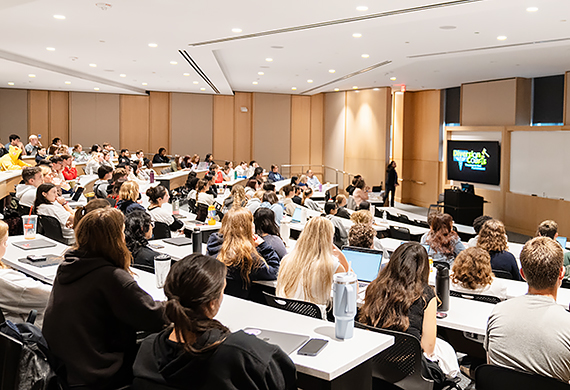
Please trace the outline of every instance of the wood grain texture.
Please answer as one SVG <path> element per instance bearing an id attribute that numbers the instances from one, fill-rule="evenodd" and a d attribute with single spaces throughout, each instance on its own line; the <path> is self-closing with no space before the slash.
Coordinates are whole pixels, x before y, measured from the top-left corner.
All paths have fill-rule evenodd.
<path id="1" fill-rule="evenodd" d="M 19 134 L 23 142 L 30 134 L 28 131 L 28 91 L 19 89 L 0 89 L 0 142 L 3 144 L 7 143 L 9 135 L 13 133 Z"/>
<path id="2" fill-rule="evenodd" d="M 466 126 L 508 125 L 515 125 L 517 116 L 517 78 L 475 83 L 462 84 L 461 105 L 461 125 Z"/>
<path id="3" fill-rule="evenodd" d="M 149 150 L 149 96 L 120 95 L 120 148 L 127 148 L 130 150 L 139 150 L 137 149 Z"/>
<path id="4" fill-rule="evenodd" d="M 321 93 L 316 95 L 311 96 L 311 121 L 310 152 L 310 163 L 314 165 L 323 165 L 323 153 L 324 119 L 324 94 Z"/>
<path id="5" fill-rule="evenodd" d="M 120 95 L 116 94 L 106 94 L 75 92 L 69 92 L 69 121 L 70 145 L 82 144 L 86 152 L 90 150 L 91 145 L 105 142 L 109 142 L 117 148 L 120 142 L 119 136 L 120 130 Z M 45 140 L 44 142 L 51 142 L 51 140 Z"/>
<path id="6" fill-rule="evenodd" d="M 171 93 L 171 135 L 172 149 L 169 153 L 182 155 L 198 153 L 203 159 L 207 153 L 212 153 L 213 131 L 213 95 L 177 93 Z"/>
<path id="7" fill-rule="evenodd" d="M 564 94 L 564 106 L 563 123 L 566 125 L 570 125 L 570 71 L 565 73 Z"/>
<path id="8" fill-rule="evenodd" d="M 310 164 L 311 144 L 311 97 L 307 96 L 291 96 L 291 134 L 290 161 L 292 165 L 301 164 L 307 165 Z M 291 172 L 297 173 L 295 169 Z"/>
<path id="9" fill-rule="evenodd" d="M 213 153 L 216 159 L 221 162 L 224 160 L 234 160 L 234 96 L 214 96 L 213 105 Z"/>
<path id="10" fill-rule="evenodd" d="M 51 143 L 51 139 L 49 129 L 49 91 L 28 90 L 28 134 L 42 134 L 42 141 L 48 145 Z M 8 143 L 7 139 L 4 143 Z"/>
<path id="11" fill-rule="evenodd" d="M 170 139 L 171 139 L 170 116 L 170 93 L 160 92 L 150 92 L 149 101 L 149 147 L 148 152 L 157 151 L 160 147 L 164 147 L 168 150 L 172 150 Z"/>
<path id="12" fill-rule="evenodd" d="M 344 158 L 345 152 L 344 148 L 345 138 L 346 114 L 346 92 L 334 92 L 324 94 L 324 122 L 323 145 L 323 159 L 324 165 L 344 171 Z M 336 176 L 330 171 L 326 171 L 324 177 L 324 181 L 336 182 Z M 345 188 L 344 182 L 339 184 L 339 188 Z"/>
<path id="13" fill-rule="evenodd" d="M 290 160 L 291 136 L 291 95 L 286 95 L 262 93 L 253 93 L 253 154 L 259 165 L 268 170 L 272 163 L 278 165 L 285 164 L 289 164 Z"/>
<path id="14" fill-rule="evenodd" d="M 49 91 L 49 129 L 50 139 L 57 137 L 61 138 L 63 144 L 69 145 L 69 92 L 55 91 Z"/>
<path id="15" fill-rule="evenodd" d="M 237 165 L 241 160 L 248 162 L 253 158 L 252 149 L 252 124 L 253 108 L 252 93 L 236 92 L 234 99 L 234 157 Z M 241 107 L 247 108 L 247 112 L 242 112 Z"/>

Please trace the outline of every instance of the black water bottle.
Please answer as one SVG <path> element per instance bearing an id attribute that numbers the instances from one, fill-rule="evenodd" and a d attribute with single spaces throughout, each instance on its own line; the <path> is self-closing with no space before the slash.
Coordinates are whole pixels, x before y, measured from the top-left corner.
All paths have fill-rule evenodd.
<path id="1" fill-rule="evenodd" d="M 202 234 L 199 227 L 194 227 L 192 234 L 192 239 L 193 253 L 198 253 L 202 254 Z"/>
<path id="2" fill-rule="evenodd" d="M 450 284 L 449 272 L 449 268 L 442 266 L 437 266 L 436 283 L 436 294 L 439 299 L 438 308 L 437 310 L 444 312 L 449 310 Z"/>

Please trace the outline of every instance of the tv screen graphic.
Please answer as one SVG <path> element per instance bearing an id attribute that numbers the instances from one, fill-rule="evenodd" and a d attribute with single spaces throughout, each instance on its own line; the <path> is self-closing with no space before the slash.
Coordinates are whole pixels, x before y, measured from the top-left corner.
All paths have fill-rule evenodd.
<path id="1" fill-rule="evenodd" d="M 500 185 L 500 145 L 498 141 L 448 141 L 447 146 L 447 165 L 448 179 L 453 180 L 495 185 Z"/>

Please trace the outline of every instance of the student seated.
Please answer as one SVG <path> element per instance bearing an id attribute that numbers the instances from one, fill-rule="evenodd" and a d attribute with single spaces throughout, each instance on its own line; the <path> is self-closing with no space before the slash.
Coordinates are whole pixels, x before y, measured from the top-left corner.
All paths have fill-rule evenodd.
<path id="1" fill-rule="evenodd" d="M 243 178 L 243 177 L 247 177 L 247 171 L 248 167 L 246 162 L 245 161 L 241 161 L 240 163 L 235 169 L 236 172 L 238 177 Z"/>
<path id="2" fill-rule="evenodd" d="M 327 202 L 325 205 L 325 210 L 326 218 L 330 220 L 333 224 L 334 228 L 339 231 L 339 238 L 338 236 L 340 247 L 348 245 L 348 230 L 344 224 L 343 220 L 336 216 L 337 207 L 335 202 Z"/>
<path id="3" fill-rule="evenodd" d="M 259 167 L 259 165 L 255 160 L 251 160 L 253 161 L 250 161 L 249 166 L 248 165 L 246 176 L 249 177 L 253 176 L 254 174 L 255 169 Z"/>
<path id="4" fill-rule="evenodd" d="M 276 165 L 271 165 L 271 170 L 268 175 L 268 181 L 273 182 L 275 182 L 286 179 L 278 172 L 278 166 Z"/>
<path id="5" fill-rule="evenodd" d="M 369 199 L 368 192 L 369 191 L 369 187 L 367 187 L 365 181 L 361 178 L 357 180 L 355 184 L 355 188 L 352 195 L 355 201 L 357 207 L 357 209 L 361 202 L 370 200 Z"/>
<path id="6" fill-rule="evenodd" d="M 427 244 L 430 246 L 429 253 L 434 262 L 447 263 L 451 267 L 455 258 L 461 251 L 465 249 L 458 235 L 453 229 L 453 220 L 450 214 L 435 214 L 430 229 L 424 240 L 421 241 L 422 244 Z"/>
<path id="7" fill-rule="evenodd" d="M 374 228 L 370 225 L 364 224 L 358 223 L 360 224 L 355 224 L 349 229 L 348 238 L 348 246 L 369 249 L 374 249 L 374 240 L 376 237 L 376 232 Z"/>
<path id="8" fill-rule="evenodd" d="M 136 182 L 132 181 L 126 181 L 121 185 L 119 192 L 119 199 L 116 205 L 117 209 L 119 209 L 125 215 L 133 211 L 138 210 L 145 211 L 144 207 L 138 203 L 140 198 L 139 186 Z"/>
<path id="9" fill-rule="evenodd" d="M 42 172 L 40 167 L 24 167 L 22 171 L 22 179 L 24 183 L 16 185 L 16 194 L 15 196 L 21 206 L 29 207 L 33 207 L 36 196 L 36 192 L 37 188 L 44 182 Z"/>
<path id="10" fill-rule="evenodd" d="M 215 200 L 213 196 L 208 192 L 209 186 L 209 182 L 201 178 L 197 183 L 196 188 L 196 204 L 203 204 L 207 206 L 213 205 Z"/>
<path id="11" fill-rule="evenodd" d="M 133 259 L 132 264 L 141 265 L 149 267 L 154 270 L 154 257 L 161 254 L 148 247 L 148 240 L 152 238 L 153 232 L 153 226 L 151 218 L 148 214 L 142 211 L 137 210 L 128 214 L 125 218 L 125 241 Z"/>
<path id="12" fill-rule="evenodd" d="M 313 192 L 312 188 L 308 187 L 307 186 L 303 192 L 303 196 L 302 203 L 303 206 L 315 211 L 324 212 L 321 208 L 316 202 L 311 199 Z"/>
<path id="13" fill-rule="evenodd" d="M 40 161 L 44 160 L 48 157 L 46 148 L 45 147 L 39 149 L 35 157 L 35 161 L 38 165 Z M 2 155 L 1 152 L 3 148 L 1 148 L 0 151 L 0 156 Z"/>
<path id="14" fill-rule="evenodd" d="M 182 229 L 184 227 L 184 223 L 173 216 L 171 212 L 166 211 L 162 206 L 168 203 L 169 199 L 169 193 L 163 185 L 159 185 L 154 187 L 150 187 L 146 192 L 146 194 L 149 198 L 151 204 L 148 208 L 148 212 L 152 221 L 155 222 L 160 222 L 166 224 L 172 232 Z"/>
<path id="15" fill-rule="evenodd" d="M 346 210 L 347 200 L 346 196 L 342 194 L 338 194 L 335 199 L 335 201 L 337 205 L 337 213 L 336 215 L 341 218 L 350 219 L 350 213 Z"/>
<path id="16" fill-rule="evenodd" d="M 95 199 L 90 201 L 84 206 L 82 206 L 76 209 L 74 215 L 74 229 L 76 228 L 82 218 L 89 213 L 97 209 L 102 208 L 106 208 L 110 207 L 110 203 L 105 199 Z"/>
<path id="17" fill-rule="evenodd" d="M 36 156 L 38 150 L 42 148 L 42 146 L 37 135 L 33 134 L 29 136 L 29 143 L 25 145 L 24 150 L 25 148 L 26 155 L 32 156 Z"/>
<path id="18" fill-rule="evenodd" d="M 553 240 L 547 237 L 536 237 L 525 244 L 520 254 L 521 272 L 528 285 L 528 294 L 509 299 L 496 305 L 488 321 L 484 346 L 487 351 L 488 362 L 495 365 L 555 378 L 567 384 L 570 380 L 570 360 L 566 358 L 570 353 L 570 315 L 565 308 L 556 302 L 557 294 L 564 275 L 562 248 Z"/>
<path id="19" fill-rule="evenodd" d="M 233 186 L 229 196 L 224 200 L 224 208 L 225 212 L 234 207 L 245 207 L 247 203 L 247 199 L 243 185 L 238 184 Z"/>
<path id="20" fill-rule="evenodd" d="M 249 179 L 247 182 L 245 189 L 245 193 L 248 198 L 251 198 L 255 192 L 260 190 L 262 188 L 261 185 L 261 181 L 260 181 L 256 179 Z"/>
<path id="21" fill-rule="evenodd" d="M 215 199 L 218 195 L 218 188 L 215 182 L 215 176 L 210 173 L 209 173 L 205 175 L 203 180 L 204 180 L 208 183 L 208 187 L 206 191 L 209 194 Z"/>
<path id="22" fill-rule="evenodd" d="M 333 301 L 331 292 L 334 273 L 346 272 L 349 266 L 342 252 L 333 244 L 334 228 L 330 221 L 322 217 L 314 217 L 308 221 L 291 253 L 283 258 L 277 282 L 276 295 L 280 297 L 311 302 L 320 306 L 324 318 L 326 318 L 325 312 L 327 306 Z"/>
<path id="23" fill-rule="evenodd" d="M 113 176 L 113 169 L 108 166 L 100 166 L 97 171 L 98 179 L 94 184 L 93 188 L 96 198 L 106 198 L 108 195 L 108 191 L 111 180 Z"/>
<path id="24" fill-rule="evenodd" d="M 485 222 L 493 218 L 487 215 L 483 215 L 478 217 L 473 221 L 473 227 L 476 233 L 476 236 L 470 239 L 467 244 L 467 247 L 476 247 L 480 231 Z M 428 219 L 428 223 L 430 223 L 429 218 Z"/>
<path id="25" fill-rule="evenodd" d="M 297 206 L 293 201 L 293 198 L 295 194 L 295 190 L 293 186 L 289 184 L 285 185 L 282 189 L 282 193 L 284 197 L 282 200 L 282 204 L 283 204 L 285 208 L 285 212 L 287 215 L 292 216 Z"/>
<path id="26" fill-rule="evenodd" d="M 371 206 L 369 202 L 365 200 L 362 200 L 358 206 L 356 206 L 355 211 L 366 210 L 366 211 L 370 211 L 371 210 Z"/>
<path id="27" fill-rule="evenodd" d="M 120 152 L 120 154 L 118 158 L 118 164 L 130 164 L 130 153 L 128 149 L 121 149 Z"/>
<path id="28" fill-rule="evenodd" d="M 63 154 L 62 156 L 61 154 L 63 168 L 62 173 L 64 179 L 67 180 L 74 180 L 76 179 L 78 175 L 77 170 L 73 165 L 73 158 L 72 156 L 67 154 Z"/>
<path id="29" fill-rule="evenodd" d="M 265 191 L 262 198 L 262 203 L 260 204 L 260 208 L 267 208 L 273 211 L 274 215 L 274 219 L 277 226 L 281 226 L 281 221 L 283 218 L 284 210 L 281 204 L 278 203 L 278 198 L 274 191 Z"/>
<path id="30" fill-rule="evenodd" d="M 253 214 L 257 211 L 260 206 L 261 206 L 263 197 L 265 193 L 264 191 L 258 189 L 248 201 L 245 207 Z"/>
<path id="31" fill-rule="evenodd" d="M 353 195 L 354 190 L 356 189 L 355 184 L 363 177 L 360 175 L 355 175 L 352 180 L 350 185 L 346 187 L 346 191 L 349 195 Z"/>
<path id="32" fill-rule="evenodd" d="M 507 251 L 507 237 L 505 228 L 503 223 L 500 221 L 492 219 L 485 222 L 479 234 L 477 245 L 477 247 L 487 251 L 490 255 L 491 260 L 490 261 L 492 269 L 505 271 L 509 273 L 512 280 L 522 280 L 516 260 L 513 254 Z"/>
<path id="33" fill-rule="evenodd" d="M 54 217 L 59 221 L 61 228 L 63 237 L 68 245 L 72 245 L 75 241 L 75 237 L 73 229 L 74 221 L 74 214 L 72 209 L 68 206 L 67 201 L 58 195 L 56 186 L 51 183 L 44 183 L 37 188 L 36 197 L 34 204 L 34 210 L 38 215 Z"/>
<path id="34" fill-rule="evenodd" d="M 133 390 L 162 389 L 232 389 L 245 388 L 253 390 L 293 390 L 297 388 L 295 366 L 288 356 L 279 348 L 241 330 L 234 333 L 214 318 L 218 312 L 222 302 L 226 277 L 226 267 L 220 262 L 210 257 L 197 254 L 186 257 L 173 265 L 165 283 L 164 291 L 168 300 L 165 305 L 166 315 L 171 326 L 159 333 L 147 337 L 143 342 L 137 355 L 133 370 L 135 378 L 132 386 Z"/>
<path id="35" fill-rule="evenodd" d="M 84 151 L 82 145 L 80 144 L 75 144 L 72 150 L 72 155 L 77 162 L 84 162 L 88 160 L 89 159 L 89 155 Z"/>
<path id="36" fill-rule="evenodd" d="M 24 147 L 10 146 L 8 153 L 3 155 L 0 159 L 0 168 L 2 171 L 11 170 L 20 170 L 24 167 L 31 165 L 27 163 L 20 159 L 20 155 Z"/>
<path id="37" fill-rule="evenodd" d="M 14 270 L 3 264 L 0 260 L 0 308 L 5 318 L 15 323 L 25 322 L 31 310 L 36 309 L 38 314 L 35 324 L 41 329 L 43 321 L 44 312 L 48 302 L 51 291 L 51 286 L 38 281 L 18 271 Z M 0 221 L 0 259 L 6 254 L 8 235 L 8 226 L 4 221 Z"/>
<path id="38" fill-rule="evenodd" d="M 103 150 L 102 155 L 103 155 L 103 159 L 100 164 L 102 165 L 106 165 L 112 168 L 113 169 L 115 169 L 115 165 L 112 160 L 113 155 L 112 152 L 111 152 L 107 150 Z"/>
<path id="39" fill-rule="evenodd" d="M 298 185 L 299 179 L 300 178 L 296 176 L 292 176 L 290 181 L 290 185 L 294 187 Z"/>
<path id="40" fill-rule="evenodd" d="M 306 171 L 307 181 L 306 180 L 307 185 L 314 188 L 319 187 L 320 183 L 321 184 L 318 178 L 314 175 L 312 170 L 310 169 Z"/>
<path id="41" fill-rule="evenodd" d="M 276 280 L 279 267 L 279 258 L 271 246 L 255 233 L 252 214 L 246 208 L 234 208 L 224 216 L 219 233 L 213 233 L 209 238 L 207 245 L 207 255 L 215 257 L 228 267 L 226 294 L 248 299 L 250 292 L 251 282 L 255 280 Z"/>
<path id="42" fill-rule="evenodd" d="M 270 208 L 260 207 L 254 214 L 254 223 L 256 234 L 258 235 L 274 249 L 280 260 L 288 253 L 283 240 L 280 235 L 279 227 L 275 222 L 274 213 Z"/>
<path id="43" fill-rule="evenodd" d="M 254 169 L 252 174 L 250 178 L 249 177 L 250 181 L 252 179 L 260 181 L 263 181 L 262 174 L 263 176 L 263 168 L 262 168 L 258 166 Z"/>
<path id="44" fill-rule="evenodd" d="M 437 300 L 433 287 L 429 286 L 428 281 L 430 271 L 427 253 L 419 243 L 409 242 L 401 245 L 395 250 L 386 266 L 381 270 L 377 278 L 370 283 L 366 290 L 364 304 L 361 309 L 359 321 L 370 326 L 398 331 L 407 333 L 417 338 L 426 357 L 433 361 L 445 359 L 445 364 L 440 364 L 440 368 L 451 367 L 445 374 L 455 377 L 459 372 L 459 366 L 453 348 L 443 340 L 436 338 L 437 332 L 436 322 Z"/>
<path id="45" fill-rule="evenodd" d="M 472 247 L 464 250 L 455 259 L 452 269 L 453 273 L 451 276 L 451 290 L 463 293 L 492 296 L 504 300 L 508 298 L 507 293 L 507 287 L 503 280 L 495 277 L 492 271 L 489 253 L 481 248 Z"/>
<path id="46" fill-rule="evenodd" d="M 294 187 L 295 191 L 295 194 L 292 199 L 292 200 L 295 204 L 302 205 L 302 189 L 300 186 L 296 186 Z"/>
<path id="47" fill-rule="evenodd" d="M 122 186 L 126 181 L 126 180 L 122 178 L 115 181 L 113 185 L 110 192 L 107 197 L 106 199 L 112 207 L 116 207 L 116 205 L 119 200 L 119 198 L 120 190 Z"/>
<path id="48" fill-rule="evenodd" d="M 374 222 L 374 218 L 372 213 L 368 210 L 360 210 L 353 213 L 350 217 L 351 221 L 355 224 L 362 224 L 370 226 L 371 228 L 375 230 L 372 226 Z M 373 241 L 374 243 L 373 249 L 383 251 L 384 249 L 382 245 L 380 240 L 375 233 Z"/>
<path id="49" fill-rule="evenodd" d="M 77 244 L 64 254 L 64 260 L 59 266 L 46 312 L 43 327 L 43 333 L 52 351 L 66 366 L 68 384 L 71 388 L 114 389 L 131 384 L 137 331 L 159 332 L 165 324 L 163 306 L 140 288 L 130 272 L 131 255 L 125 243 L 123 234 L 124 218 L 120 211 L 111 208 L 103 208 L 89 212 L 76 227 Z"/>
<path id="50" fill-rule="evenodd" d="M 166 148 L 162 147 L 160 148 L 159 148 L 157 153 L 154 155 L 152 160 L 153 164 L 170 163 L 170 159 L 169 158 L 166 154 L 167 154 Z"/>
<path id="51" fill-rule="evenodd" d="M 94 153 L 90 159 L 87 163 L 85 168 L 84 169 L 86 175 L 90 175 L 98 173 L 98 169 L 101 165 L 103 160 L 103 154 L 101 153 Z"/>

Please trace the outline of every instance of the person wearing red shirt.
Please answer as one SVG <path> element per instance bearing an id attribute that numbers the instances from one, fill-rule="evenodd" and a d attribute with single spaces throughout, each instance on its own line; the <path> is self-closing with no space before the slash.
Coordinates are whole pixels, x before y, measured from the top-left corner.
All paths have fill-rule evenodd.
<path id="1" fill-rule="evenodd" d="M 78 176 L 76 168 L 72 166 L 73 157 L 69 155 L 62 155 L 62 164 L 64 168 L 63 167 L 62 173 L 66 181 L 67 180 L 75 180 Z"/>

